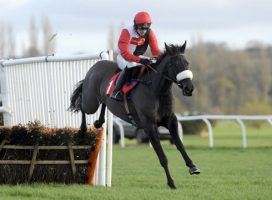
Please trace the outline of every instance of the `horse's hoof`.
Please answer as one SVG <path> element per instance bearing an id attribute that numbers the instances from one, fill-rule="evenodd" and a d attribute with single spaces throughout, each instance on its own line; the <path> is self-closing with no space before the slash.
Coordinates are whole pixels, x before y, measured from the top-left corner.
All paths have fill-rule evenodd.
<path id="1" fill-rule="evenodd" d="M 96 129 L 101 128 L 102 125 L 99 120 L 97 120 L 94 122 L 94 126 Z"/>
<path id="2" fill-rule="evenodd" d="M 200 170 L 196 167 L 191 167 L 189 170 L 190 175 L 196 174 L 200 174 Z"/>
<path id="3" fill-rule="evenodd" d="M 167 183 L 170 188 L 172 189 L 176 189 L 176 187 L 173 181 Z"/>

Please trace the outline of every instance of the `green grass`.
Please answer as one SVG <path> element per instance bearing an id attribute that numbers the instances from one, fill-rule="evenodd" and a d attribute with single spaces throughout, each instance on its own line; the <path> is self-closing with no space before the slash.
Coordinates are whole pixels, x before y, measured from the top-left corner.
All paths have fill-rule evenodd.
<path id="1" fill-rule="evenodd" d="M 114 146 L 113 151 L 113 176 L 111 188 L 97 187 L 91 187 L 84 185 L 41 184 L 9 186 L 6 185 L 0 186 L 0 200 L 26 199 L 30 200 L 39 199 L 63 199 L 68 200 L 72 199 L 79 200 L 83 199 L 100 200 L 145 200 L 156 199 L 160 200 L 171 199 L 182 199 L 186 200 L 203 199 L 216 199 L 223 200 L 232 199 L 251 200 L 262 199 L 267 200 L 272 198 L 272 158 L 272 127 L 266 125 L 260 129 L 252 129 L 248 128 L 248 149 L 241 148 L 241 132 L 239 126 L 231 123 L 226 124 L 218 124 L 214 131 L 214 140 L 215 148 L 208 148 L 208 138 L 197 136 L 185 136 L 184 141 L 187 151 L 194 162 L 200 168 L 202 173 L 198 176 L 190 176 L 179 153 L 175 147 L 164 141 L 163 146 L 168 157 L 170 171 L 178 189 L 173 191 L 167 187 L 165 175 L 155 154 L 153 149 L 146 145 L 135 145 L 136 141 L 129 141 L 126 148 L 122 148 L 118 146 Z"/>

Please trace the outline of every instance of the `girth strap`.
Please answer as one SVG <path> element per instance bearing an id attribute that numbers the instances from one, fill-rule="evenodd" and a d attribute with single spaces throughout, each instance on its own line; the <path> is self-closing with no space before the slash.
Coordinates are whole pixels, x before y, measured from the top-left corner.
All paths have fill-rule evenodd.
<path id="1" fill-rule="evenodd" d="M 129 109 L 127 98 L 127 97 L 124 93 L 123 97 L 125 110 L 126 114 L 130 121 L 134 126 L 138 126 L 137 125 Z"/>

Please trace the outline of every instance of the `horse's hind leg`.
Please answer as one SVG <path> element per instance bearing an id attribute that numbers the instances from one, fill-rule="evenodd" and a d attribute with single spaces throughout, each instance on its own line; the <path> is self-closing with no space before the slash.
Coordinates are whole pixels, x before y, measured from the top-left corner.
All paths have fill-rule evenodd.
<path id="1" fill-rule="evenodd" d="M 102 106 L 100 114 L 99 119 L 94 122 L 94 127 L 97 128 L 101 128 L 105 121 L 105 113 L 106 105 L 104 104 L 102 104 Z"/>
<path id="2" fill-rule="evenodd" d="M 86 116 L 86 115 L 82 109 L 81 110 L 82 116 L 82 120 L 80 128 L 80 134 L 82 135 L 87 131 Z"/>
<path id="3" fill-rule="evenodd" d="M 166 123 L 166 128 L 168 128 L 174 142 L 177 148 L 180 152 L 186 164 L 189 168 L 189 172 L 191 175 L 194 174 L 200 174 L 200 170 L 194 165 L 192 161 L 189 157 L 186 151 L 182 142 L 179 137 L 178 132 L 178 122 L 176 117 L 175 114 L 172 114 L 168 119 Z"/>

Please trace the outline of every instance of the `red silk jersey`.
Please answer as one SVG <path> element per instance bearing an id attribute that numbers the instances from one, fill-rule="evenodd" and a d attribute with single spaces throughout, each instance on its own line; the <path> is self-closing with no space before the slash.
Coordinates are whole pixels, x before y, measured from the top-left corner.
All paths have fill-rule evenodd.
<path id="1" fill-rule="evenodd" d="M 132 25 L 123 29 L 119 38 L 118 43 L 118 48 L 119 52 L 124 59 L 130 62 L 137 62 L 141 61 L 139 55 L 143 55 L 145 53 L 148 46 L 149 45 L 151 50 L 152 56 L 158 56 L 160 55 L 160 51 L 158 45 L 157 39 L 154 32 L 150 29 L 148 31 L 146 35 L 142 37 L 139 36 L 135 29 L 133 25 Z"/>

